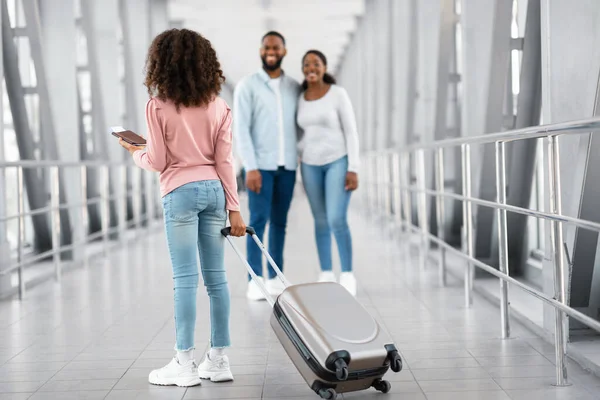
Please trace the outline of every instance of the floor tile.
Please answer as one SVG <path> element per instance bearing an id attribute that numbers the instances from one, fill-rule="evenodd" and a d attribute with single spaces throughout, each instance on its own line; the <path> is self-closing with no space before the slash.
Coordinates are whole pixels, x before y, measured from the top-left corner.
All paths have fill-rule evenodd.
<path id="1" fill-rule="evenodd" d="M 432 392 L 442 392 L 465 391 L 497 391 L 502 389 L 491 379 L 479 379 L 461 380 L 455 379 L 457 380 L 446 380 L 424 381 L 420 381 L 419 384 L 421 388 L 426 394 Z"/>
<path id="2" fill-rule="evenodd" d="M 502 367 L 490 367 L 486 369 L 493 378 L 525 378 L 548 377 L 554 377 L 556 374 L 556 368 L 553 366 L 506 366 Z"/>
<path id="3" fill-rule="evenodd" d="M 528 356 L 517 356 L 495 357 L 476 357 L 477 362 L 485 368 L 490 367 L 497 367 L 520 366 L 554 366 L 548 359 L 541 355 L 530 355 Z"/>
<path id="4" fill-rule="evenodd" d="M 186 388 L 170 387 L 159 388 L 149 386 L 149 388 L 137 390 L 113 390 L 106 396 L 105 400 L 181 400 L 184 396 L 186 392 Z"/>
<path id="5" fill-rule="evenodd" d="M 495 378 L 495 380 L 502 389 L 507 390 L 528 390 L 526 389 L 534 390 L 544 390 L 552 387 L 555 382 L 555 377 L 533 377 L 529 378 L 513 377 L 507 378 Z"/>
<path id="6" fill-rule="evenodd" d="M 263 395 L 266 397 L 279 398 L 296 397 L 313 395 L 315 394 L 309 386 L 305 384 L 275 384 L 273 385 L 265 385 L 264 388 Z"/>
<path id="7" fill-rule="evenodd" d="M 32 392 L 30 393 L 0 393 L 0 400 L 26 400 L 30 398 L 34 393 Z"/>
<path id="8" fill-rule="evenodd" d="M 435 359 L 420 359 L 411 363 L 410 364 L 410 369 L 413 370 L 425 369 L 448 368 L 476 368 L 480 367 L 480 365 L 475 358 L 437 358 Z"/>
<path id="9" fill-rule="evenodd" d="M 381 393 L 373 390 L 361 391 L 362 392 L 342 393 L 342 399 L 369 400 L 427 400 L 426 396 L 422 392 L 404 393 L 395 392 L 393 387 L 390 392 L 386 394 Z M 338 395 L 338 400 L 340 397 Z"/>
<path id="10" fill-rule="evenodd" d="M 507 390 L 506 392 L 512 400 L 596 400 L 599 398 L 597 394 L 593 394 L 576 387 L 571 387 L 559 388 L 555 387 L 553 388 L 548 388 L 533 390 Z"/>
<path id="11" fill-rule="evenodd" d="M 82 391 L 109 390 L 113 388 L 118 381 L 117 379 L 97 379 L 93 380 L 50 380 L 38 390 L 45 392 Z"/>
<path id="12" fill-rule="evenodd" d="M 54 371 L 34 371 L 36 372 L 28 371 L 8 371 L 0 373 L 0 382 L 24 382 L 31 381 L 33 376 L 35 380 L 45 381 L 53 377 L 55 373 Z"/>
<path id="13" fill-rule="evenodd" d="M 0 382 L 0 393 L 7 393 L 30 392 L 34 392 L 44 385 L 45 381 L 29 381 L 25 382 L 21 381 L 19 382 Z"/>
<path id="14" fill-rule="evenodd" d="M 462 391 L 463 392 L 437 392 L 427 393 L 427 400 L 511 400 L 509 396 L 503 391 L 470 391 L 466 392 Z"/>
<path id="15" fill-rule="evenodd" d="M 480 367 L 476 367 L 474 368 L 449 368 L 427 369 L 423 369 L 413 370 L 412 372 L 415 378 L 419 382 L 425 381 L 446 380 L 475 379 L 487 379 L 491 377 L 486 370 Z"/>
<path id="16" fill-rule="evenodd" d="M 109 391 L 81 391 L 47 392 L 42 392 L 38 391 L 29 398 L 29 400 L 99 400 L 103 399 L 108 395 Z"/>
<path id="17" fill-rule="evenodd" d="M 196 387 L 188 388 L 184 398 L 186 400 L 201 400 L 208 399 L 212 400 L 217 399 L 236 399 L 257 398 L 261 398 L 263 391 L 263 386 L 250 386 L 228 387 L 200 387 Z"/>

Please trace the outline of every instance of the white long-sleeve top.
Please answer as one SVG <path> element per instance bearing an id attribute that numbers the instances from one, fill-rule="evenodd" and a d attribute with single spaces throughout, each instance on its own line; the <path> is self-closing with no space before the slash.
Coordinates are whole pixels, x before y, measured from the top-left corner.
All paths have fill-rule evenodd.
<path id="1" fill-rule="evenodd" d="M 354 112 L 350 99 L 345 89 L 336 85 L 331 85 L 327 93 L 319 99 L 308 101 L 304 99 L 304 92 L 300 95 L 297 118 L 298 125 L 304 131 L 299 144 L 299 150 L 302 162 L 309 165 L 324 165 L 332 162 L 346 155 L 348 156 L 348 172 L 358 172 L 359 164 L 359 141 Z"/>

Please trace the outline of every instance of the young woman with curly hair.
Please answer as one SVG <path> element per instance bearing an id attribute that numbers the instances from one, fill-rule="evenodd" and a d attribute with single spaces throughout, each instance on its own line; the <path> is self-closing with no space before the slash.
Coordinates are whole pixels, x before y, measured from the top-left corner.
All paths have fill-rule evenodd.
<path id="1" fill-rule="evenodd" d="M 150 46 L 147 59 L 145 84 L 150 97 L 145 110 L 148 132 L 146 149 L 119 142 L 128 150 L 139 167 L 160 173 L 160 184 L 167 242 L 173 270 L 176 338 L 176 355 L 167 366 L 149 373 L 149 383 L 160 385 L 192 386 L 201 384 L 200 378 L 219 382 L 233 379 L 224 349 L 230 345 L 229 319 L 230 315 L 230 296 L 224 264 L 224 239 L 219 231 L 225 226 L 228 214 L 233 236 L 245 236 L 245 224 L 240 214 L 232 152 L 231 113 L 229 106 L 218 96 L 224 79 L 217 56 L 209 41 L 197 33 L 186 29 L 173 29 L 158 35 Z M 196 364 L 193 353 L 196 316 L 196 298 L 199 279 L 196 258 L 196 250 L 199 254 L 203 280 L 210 300 L 211 348 L 200 365 Z"/>

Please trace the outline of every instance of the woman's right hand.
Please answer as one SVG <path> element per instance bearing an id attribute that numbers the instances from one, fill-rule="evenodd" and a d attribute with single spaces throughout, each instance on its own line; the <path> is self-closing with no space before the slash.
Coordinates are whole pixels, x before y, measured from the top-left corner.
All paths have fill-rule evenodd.
<path id="1" fill-rule="evenodd" d="M 241 215 L 240 211 L 229 211 L 229 218 L 231 229 L 230 235 L 238 237 L 244 236 L 246 233 L 246 226 Z"/>

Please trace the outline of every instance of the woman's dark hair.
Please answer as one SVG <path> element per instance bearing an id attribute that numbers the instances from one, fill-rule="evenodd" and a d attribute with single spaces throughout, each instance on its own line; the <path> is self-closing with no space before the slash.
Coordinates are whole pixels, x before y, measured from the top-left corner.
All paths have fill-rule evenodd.
<path id="1" fill-rule="evenodd" d="M 324 65 L 327 66 L 327 60 L 325 55 L 321 52 L 317 50 L 310 50 L 305 53 L 305 54 L 302 59 L 302 64 L 304 64 L 305 59 L 309 54 L 313 54 L 320 58 Z M 328 84 L 336 84 L 336 79 L 330 74 L 326 72 L 323 77 L 323 81 Z M 308 84 L 306 80 L 304 80 L 302 84 L 302 90 L 304 91 L 308 88 Z"/>
<path id="2" fill-rule="evenodd" d="M 170 29 L 158 35 L 153 41 L 149 49 L 146 62 L 146 75 L 144 83 L 150 96 L 155 96 L 164 101 L 171 100 L 179 112 L 180 106 L 188 107 L 208 105 L 221 92 L 221 85 L 226 81 L 215 51 L 208 40 L 196 32 L 186 29 Z"/>

